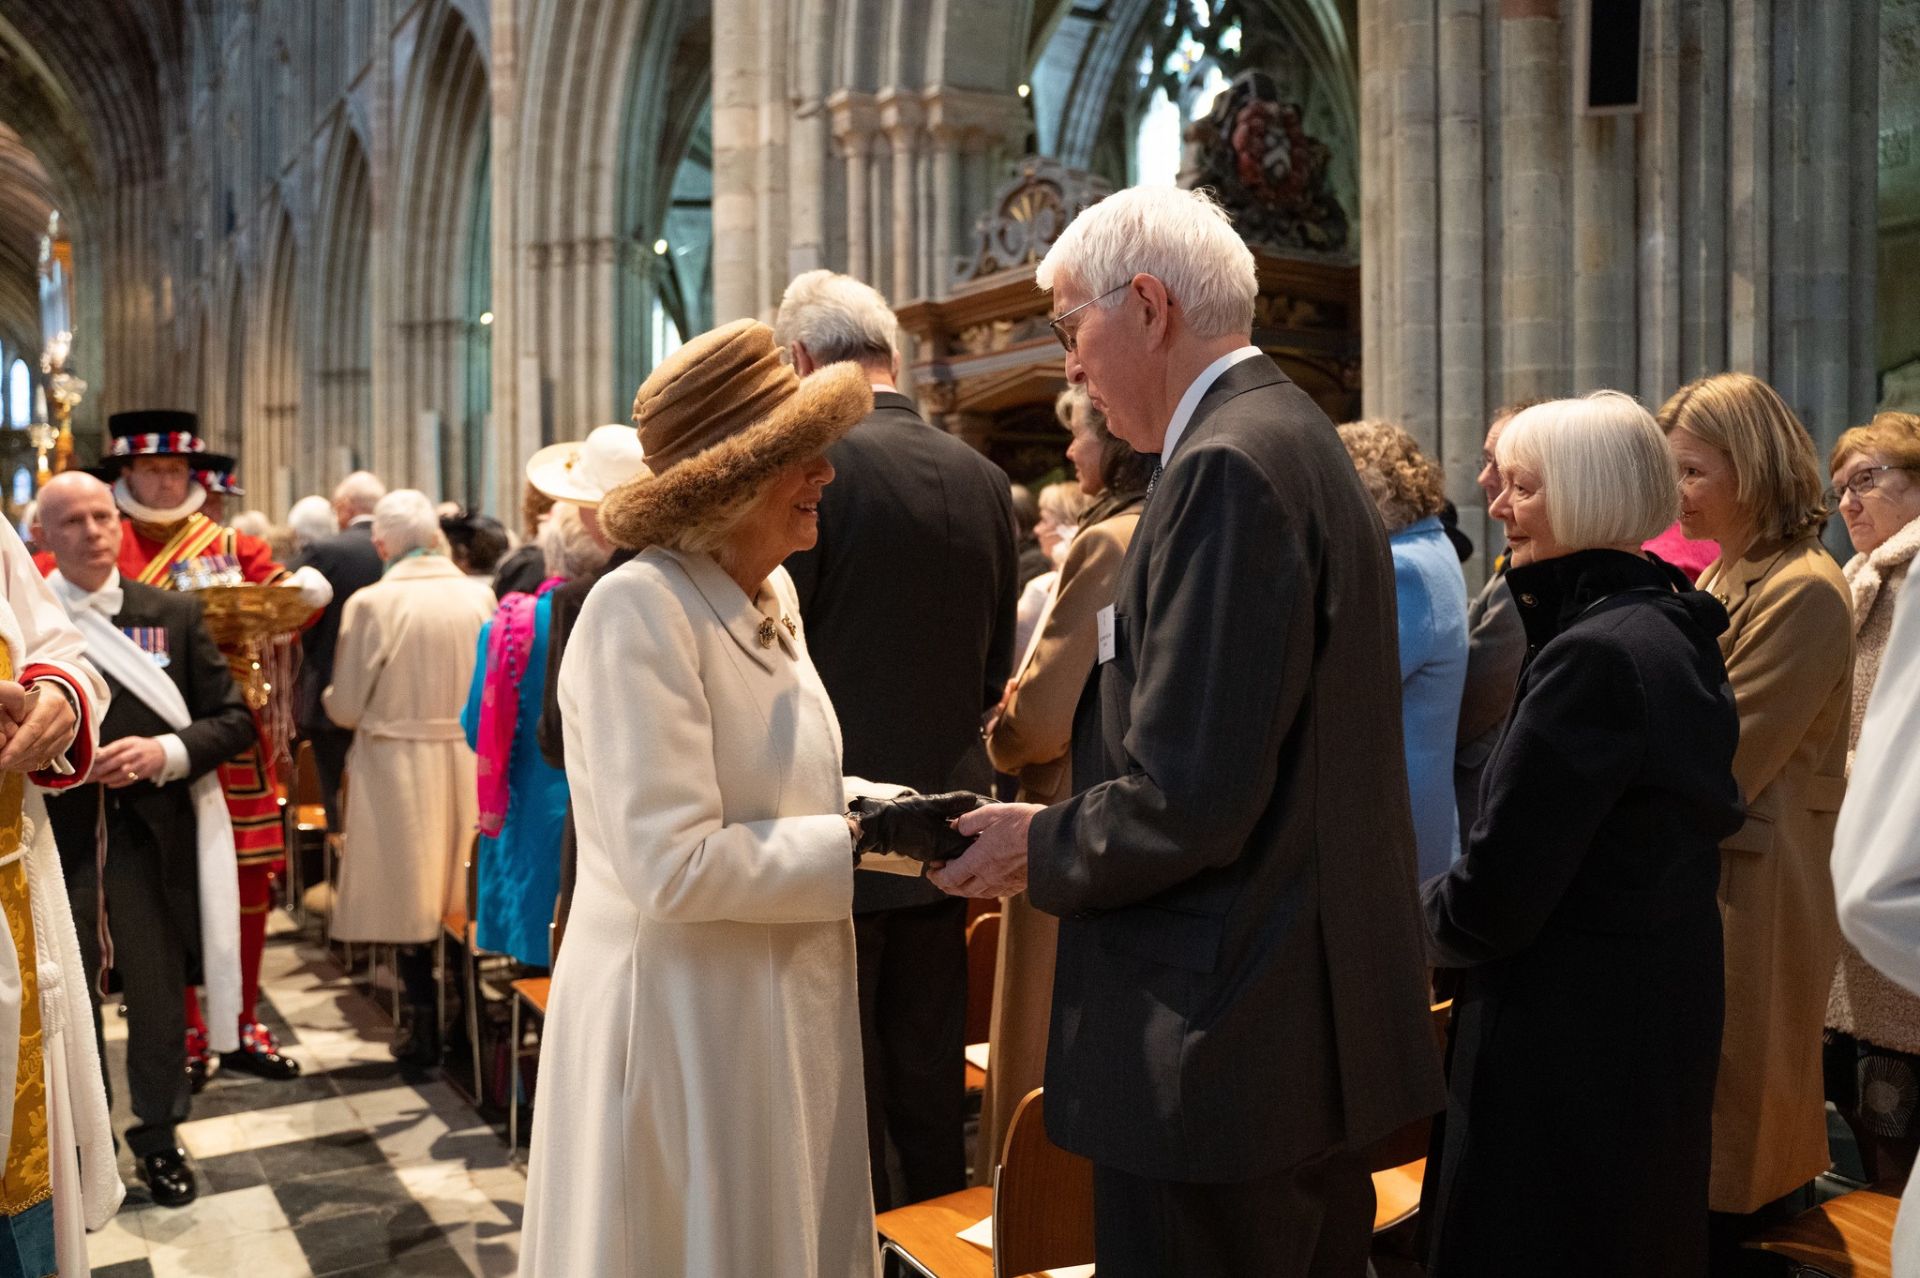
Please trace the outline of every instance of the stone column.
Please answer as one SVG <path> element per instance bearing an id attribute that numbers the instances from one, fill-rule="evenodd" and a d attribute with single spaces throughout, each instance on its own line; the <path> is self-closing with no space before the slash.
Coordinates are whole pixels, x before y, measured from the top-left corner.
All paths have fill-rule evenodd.
<path id="1" fill-rule="evenodd" d="M 760 231 L 756 184 L 762 80 L 758 38 L 761 0 L 715 0 L 713 7 L 713 188 L 714 318 L 719 324 L 757 313 L 756 294 L 759 284 Z"/>
<path id="2" fill-rule="evenodd" d="M 845 272 L 866 281 L 875 280 L 877 264 L 869 215 L 872 197 L 869 180 L 872 166 L 871 151 L 880 116 L 871 96 L 842 90 L 827 99 L 833 134 L 845 164 L 847 246 Z"/>
<path id="3" fill-rule="evenodd" d="M 915 178 L 923 112 L 918 98 L 894 91 L 880 98 L 881 124 L 891 145 L 892 163 L 890 202 L 892 237 L 891 267 L 885 292 L 897 306 L 920 294 L 916 268 L 917 252 L 924 244 L 917 232 L 917 194 Z"/>

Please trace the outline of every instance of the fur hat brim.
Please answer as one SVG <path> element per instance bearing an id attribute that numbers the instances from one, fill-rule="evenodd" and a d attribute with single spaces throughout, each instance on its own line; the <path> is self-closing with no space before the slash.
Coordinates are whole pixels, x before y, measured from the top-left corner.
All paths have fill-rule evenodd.
<path id="1" fill-rule="evenodd" d="M 752 496 L 785 467 L 825 451 L 873 411 L 873 394 L 865 371 L 855 363 L 841 363 L 824 368 L 801 380 L 795 394 L 759 421 L 657 474 L 647 471 L 610 491 L 599 507 L 600 526 L 617 545 L 634 550 L 665 543 L 732 509 Z"/>

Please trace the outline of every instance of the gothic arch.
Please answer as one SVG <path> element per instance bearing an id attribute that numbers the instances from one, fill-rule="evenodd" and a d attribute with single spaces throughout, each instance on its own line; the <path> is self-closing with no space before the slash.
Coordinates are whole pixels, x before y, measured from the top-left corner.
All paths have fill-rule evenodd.
<path id="1" fill-rule="evenodd" d="M 315 480 L 373 461 L 371 298 L 369 294 L 369 254 L 373 227 L 370 171 L 361 135 L 352 127 L 350 112 L 339 116 L 315 186 L 318 199 L 312 211 L 317 270 L 311 295 L 318 299 L 318 322 L 312 349 L 312 408 L 302 442 L 303 474 Z M 392 474 L 406 473 L 405 457 L 378 461 Z"/>
<path id="2" fill-rule="evenodd" d="M 448 3 L 430 7 L 422 22 L 399 124 L 400 159 L 397 221 L 402 269 L 398 301 L 394 404 L 407 428 L 419 430 L 425 411 L 437 413 L 441 422 L 438 472 L 415 476 L 425 486 L 462 501 L 480 496 L 476 478 L 486 470 L 488 443 L 469 425 L 486 414 L 486 404 L 473 402 L 470 366 L 484 305 L 472 309 L 471 246 L 476 228 L 485 224 L 491 193 L 478 183 L 487 168 L 490 99 L 486 63 L 465 17 Z"/>
<path id="3" fill-rule="evenodd" d="M 247 486 L 252 504 L 280 515 L 289 503 L 289 491 L 294 473 L 313 473 L 305 444 L 312 432 L 301 430 L 301 379 L 298 252 L 292 218 L 283 206 L 268 221 L 269 233 L 260 276 L 261 343 L 257 376 L 251 389 L 255 392 L 243 425 L 243 466 L 249 468 Z"/>

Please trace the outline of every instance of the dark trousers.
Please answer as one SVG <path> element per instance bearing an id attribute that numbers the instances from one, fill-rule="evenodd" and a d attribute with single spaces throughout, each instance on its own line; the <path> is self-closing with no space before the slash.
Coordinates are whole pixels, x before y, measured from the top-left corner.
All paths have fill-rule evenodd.
<path id="1" fill-rule="evenodd" d="M 1312 1163 L 1248 1182 L 1193 1184 L 1145 1178 L 1096 1164 L 1094 1172 L 1096 1262 L 1099 1278 L 1245 1278 L 1364 1278 L 1368 1269 L 1375 1201 L 1372 1182 L 1362 1157 L 1339 1150 Z"/>
<path id="2" fill-rule="evenodd" d="M 957 898 L 924 905 L 854 915 L 869 1147 L 876 1207 L 880 1211 L 961 1190 L 966 1184 L 963 1128 L 966 988 L 966 901 Z M 902 1183 L 899 1196 L 892 1194 L 887 1155 L 889 1138 L 898 1157 Z"/>
<path id="3" fill-rule="evenodd" d="M 313 752 L 317 776 L 322 790 L 329 830 L 338 834 L 343 830 L 340 806 L 340 788 L 353 735 L 351 731 L 324 725 L 313 730 L 308 737 Z"/>
<path id="4" fill-rule="evenodd" d="M 1776 1259 L 1766 1253 L 1746 1249 L 1743 1244 L 1754 1235 L 1791 1219 L 1816 1205 L 1814 1187 L 1809 1183 L 1747 1214 L 1708 1212 L 1709 1250 L 1709 1275 L 1713 1278 L 1770 1278 L 1781 1271 Z"/>
<path id="5" fill-rule="evenodd" d="M 106 886 L 110 931 L 128 1028 L 126 1066 L 129 1102 L 137 1123 L 125 1133 L 128 1146 L 137 1157 L 176 1148 L 175 1127 L 190 1115 L 191 1090 L 186 1071 L 186 1020 L 184 1006 L 188 965 L 187 941 L 168 910 L 162 887 L 159 850 L 139 822 L 110 818 Z M 97 980 L 100 962 L 95 867 L 90 863 L 69 867 L 69 892 L 105 1075 L 100 996 Z"/>

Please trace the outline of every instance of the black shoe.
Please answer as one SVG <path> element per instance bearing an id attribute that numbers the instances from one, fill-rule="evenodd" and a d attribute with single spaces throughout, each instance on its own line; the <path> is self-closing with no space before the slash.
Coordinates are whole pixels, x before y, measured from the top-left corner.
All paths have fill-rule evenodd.
<path id="1" fill-rule="evenodd" d="M 299 1063 L 279 1053 L 271 1034 L 264 1025 L 254 1022 L 241 1029 L 239 1050 L 222 1054 L 223 1068 L 239 1070 L 272 1081 L 286 1081 L 298 1076 L 301 1071 Z"/>
<path id="2" fill-rule="evenodd" d="M 208 1058 L 200 1057 L 188 1060 L 187 1069 L 191 1092 L 196 1095 L 203 1091 L 209 1080 L 210 1074 L 210 1063 Z"/>
<path id="3" fill-rule="evenodd" d="M 431 1068 L 441 1063 L 438 1036 L 435 1032 L 436 1011 L 430 1008 L 424 1010 L 410 1009 L 403 1014 L 390 1049 L 395 1060 L 404 1065 L 422 1068 Z"/>
<path id="4" fill-rule="evenodd" d="M 140 1179 L 148 1186 L 154 1203 L 167 1207 L 182 1207 L 194 1201 L 198 1193 L 196 1180 L 193 1173 L 187 1165 L 184 1151 L 177 1148 L 146 1155 L 140 1159 L 136 1169 Z"/>

